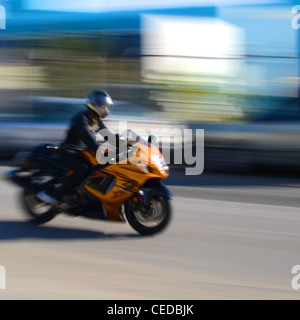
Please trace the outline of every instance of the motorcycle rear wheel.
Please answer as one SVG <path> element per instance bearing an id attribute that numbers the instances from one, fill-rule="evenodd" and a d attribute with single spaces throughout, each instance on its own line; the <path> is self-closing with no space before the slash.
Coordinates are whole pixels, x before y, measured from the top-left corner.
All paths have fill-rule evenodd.
<path id="1" fill-rule="evenodd" d="M 130 226 L 140 234 L 145 236 L 152 235 L 159 233 L 166 229 L 170 222 L 172 214 L 171 209 L 170 203 L 168 198 L 162 196 L 160 193 L 153 191 L 149 196 L 150 208 L 149 212 L 145 213 L 144 214 L 141 210 L 137 210 L 134 202 L 131 200 L 128 201 L 125 206 L 125 213 L 126 219 Z"/>
<path id="2" fill-rule="evenodd" d="M 34 193 L 28 190 L 24 189 L 21 195 L 21 202 L 22 206 L 29 217 L 30 217 L 32 222 L 34 222 L 38 224 L 42 224 L 48 222 L 54 218 L 57 214 L 59 209 L 58 208 L 51 205 L 45 203 L 38 199 Z"/>

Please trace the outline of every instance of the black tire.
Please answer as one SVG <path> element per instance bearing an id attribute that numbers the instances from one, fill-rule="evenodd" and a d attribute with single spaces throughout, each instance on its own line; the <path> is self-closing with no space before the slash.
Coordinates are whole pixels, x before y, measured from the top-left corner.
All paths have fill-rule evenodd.
<path id="1" fill-rule="evenodd" d="M 144 214 L 140 211 L 135 209 L 135 203 L 131 200 L 128 201 L 125 206 L 125 214 L 127 221 L 132 228 L 137 231 L 140 235 L 147 236 L 156 234 L 165 230 L 171 221 L 172 213 L 171 207 L 169 199 L 165 197 L 158 192 L 154 191 L 149 193 L 149 200 L 151 203 L 152 211 L 148 214 Z M 158 202 L 161 208 L 160 210 L 162 211 L 159 217 L 155 214 L 154 210 L 155 210 L 154 206 L 156 205 L 156 210 L 158 210 L 157 206 Z"/>
<path id="2" fill-rule="evenodd" d="M 29 217 L 31 222 L 33 222 L 37 224 L 43 224 L 50 221 L 51 220 L 56 216 L 58 212 L 58 208 L 55 207 L 44 203 L 38 199 L 35 195 L 35 194 L 28 190 L 24 189 L 21 195 L 21 202 L 22 206 Z M 43 212 L 39 212 L 39 208 L 44 210 L 41 211 Z"/>

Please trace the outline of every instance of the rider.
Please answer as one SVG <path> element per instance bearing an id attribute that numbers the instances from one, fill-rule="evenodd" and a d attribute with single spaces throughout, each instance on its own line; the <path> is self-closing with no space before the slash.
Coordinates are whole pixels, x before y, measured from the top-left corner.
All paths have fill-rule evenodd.
<path id="1" fill-rule="evenodd" d="M 110 139 L 114 138 L 117 136 L 105 126 L 102 120 L 108 115 L 113 104 L 113 102 L 109 94 L 104 91 L 95 91 L 88 92 L 85 105 L 88 110 L 81 111 L 74 115 L 71 121 L 71 125 L 64 141 L 59 148 L 62 150 L 61 164 L 72 170 L 70 175 L 68 175 L 62 185 L 57 188 L 53 191 L 43 191 L 38 193 L 37 196 L 40 200 L 53 204 L 60 204 L 65 201 L 64 196 L 69 194 L 77 184 L 87 176 L 89 169 L 87 162 L 81 157 L 79 153 L 87 148 L 90 149 L 96 153 L 99 146 L 93 133 L 105 128 L 105 135 Z"/>

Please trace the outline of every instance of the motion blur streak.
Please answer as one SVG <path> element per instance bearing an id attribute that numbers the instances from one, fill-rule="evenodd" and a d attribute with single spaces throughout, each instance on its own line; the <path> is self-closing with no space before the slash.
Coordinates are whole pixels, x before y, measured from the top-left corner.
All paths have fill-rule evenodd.
<path id="1" fill-rule="evenodd" d="M 299 166 L 299 131 L 298 73 L 299 33 L 292 26 L 292 7 L 283 1 L 216 1 L 210 4 L 206 1 L 175 2 L 163 4 L 131 1 L 125 6 L 123 2 L 115 1 L 105 5 L 91 1 L 79 6 L 70 1 L 48 2 L 6 0 L 3 4 L 6 11 L 6 29 L 1 31 L 0 80 L 0 148 L 2 157 L 10 158 L 17 150 L 34 142 L 44 142 L 46 136 L 49 142 L 57 143 L 61 140 L 70 117 L 82 104 L 81 100 L 92 87 L 107 90 L 117 102 L 110 121 L 131 119 L 139 124 L 147 125 L 148 131 L 161 121 L 168 128 L 205 129 L 206 169 L 235 168 L 247 169 L 264 165 L 289 166 Z"/>

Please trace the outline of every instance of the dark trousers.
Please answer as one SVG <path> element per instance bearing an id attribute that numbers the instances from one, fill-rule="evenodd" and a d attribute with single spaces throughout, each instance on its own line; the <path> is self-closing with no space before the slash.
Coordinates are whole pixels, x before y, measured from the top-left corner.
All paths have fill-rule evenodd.
<path id="1" fill-rule="evenodd" d="M 65 178 L 62 182 L 63 184 L 59 187 L 54 190 L 51 194 L 56 198 L 61 201 L 64 195 L 69 194 L 87 175 L 89 171 L 89 166 L 85 160 L 81 157 L 79 153 L 71 151 L 62 150 L 61 157 L 61 165 L 71 170 L 72 170 Z"/>

